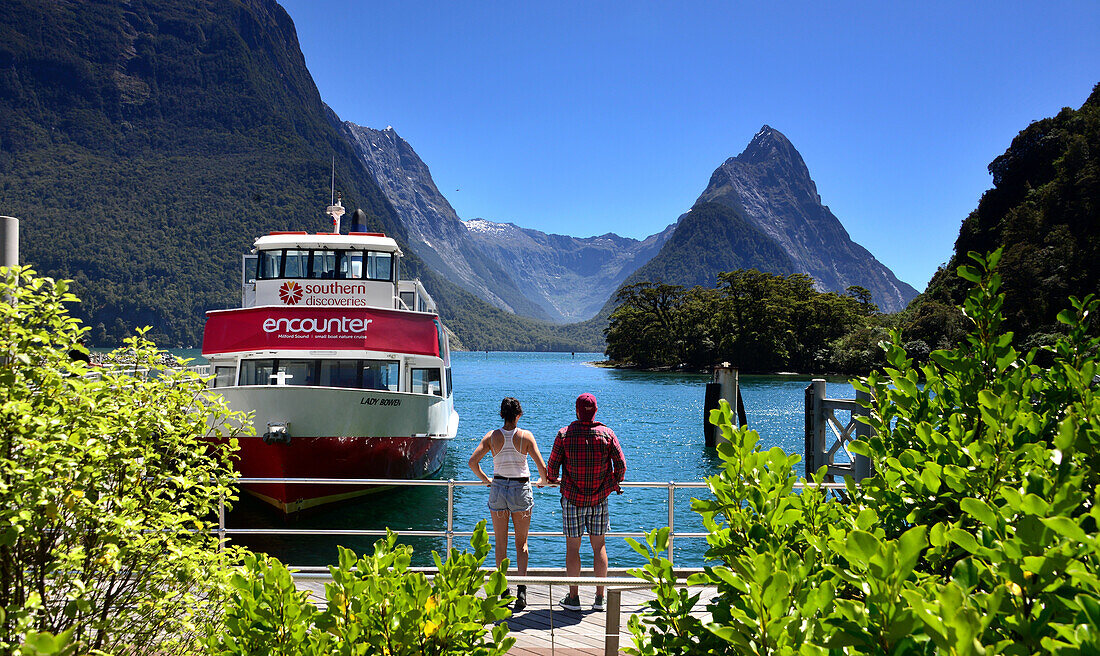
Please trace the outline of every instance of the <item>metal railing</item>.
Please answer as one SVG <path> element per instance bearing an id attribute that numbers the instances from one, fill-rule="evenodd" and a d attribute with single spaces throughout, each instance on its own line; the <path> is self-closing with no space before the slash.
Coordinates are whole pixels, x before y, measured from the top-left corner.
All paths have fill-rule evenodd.
<path id="1" fill-rule="evenodd" d="M 447 551 L 452 550 L 454 537 L 469 537 L 475 534 L 472 530 L 456 530 L 454 524 L 454 500 L 456 487 L 486 487 L 485 482 L 478 480 L 433 479 L 403 480 L 398 479 L 268 478 L 241 477 L 236 480 L 240 485 L 259 484 L 355 485 L 385 487 L 447 487 L 447 517 L 445 530 L 403 530 L 394 532 L 403 537 L 445 538 Z M 369 536 L 382 537 L 388 534 L 386 529 L 303 529 L 281 528 L 230 528 L 226 526 L 225 500 L 219 500 L 217 535 L 222 543 L 231 535 Z M 702 481 L 676 482 L 622 482 L 622 488 L 667 488 L 667 526 L 670 530 L 667 546 L 668 560 L 674 565 L 674 538 L 706 538 L 709 534 L 705 532 L 675 532 L 675 493 L 677 489 L 707 489 L 707 483 Z M 793 487 L 800 489 L 816 487 L 841 490 L 845 488 L 845 483 L 828 483 L 796 482 Z M 605 537 L 644 538 L 647 533 L 639 531 L 607 532 Z M 529 531 L 529 537 L 564 537 L 563 531 Z M 293 568 L 303 572 L 328 569 L 306 566 Z M 509 538 L 515 534 L 510 531 Z"/>

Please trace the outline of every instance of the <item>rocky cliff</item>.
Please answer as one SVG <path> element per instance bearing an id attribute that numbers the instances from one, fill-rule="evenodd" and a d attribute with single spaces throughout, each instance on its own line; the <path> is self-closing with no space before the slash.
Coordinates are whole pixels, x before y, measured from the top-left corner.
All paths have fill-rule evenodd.
<path id="1" fill-rule="evenodd" d="M 822 202 L 801 155 L 781 132 L 765 125 L 739 156 L 730 158 L 712 174 L 709 184 L 697 201 L 727 206 L 779 244 L 792 261 L 796 271 L 812 275 L 820 290 L 842 292 L 850 285 L 859 285 L 871 291 L 874 302 L 884 311 L 898 311 L 917 295 L 916 290 L 899 279 L 862 246 L 853 242 L 840 222 Z"/>
<path id="2" fill-rule="evenodd" d="M 623 281 L 658 252 L 676 226 L 671 225 L 661 232 L 639 241 L 610 233 L 596 237 L 578 238 L 522 228 L 511 223 L 497 223 L 481 219 L 465 221 L 470 234 L 488 256 L 506 268 L 526 295 L 539 304 L 557 321 L 583 321 L 594 316 Z"/>
<path id="3" fill-rule="evenodd" d="M 364 164 L 397 212 L 406 228 L 410 247 L 430 266 L 441 274 L 485 300 L 505 310 L 539 319 L 550 319 L 551 315 L 520 291 L 511 277 L 494 258 L 488 257 L 470 237 L 466 228 L 448 201 L 439 191 L 427 166 L 408 143 L 391 127 L 377 130 L 345 122 L 351 141 Z"/>
<path id="4" fill-rule="evenodd" d="M 429 168 L 411 147 L 391 126 L 379 131 L 346 121 L 345 127 L 362 161 L 397 212 L 408 232 L 408 244 L 432 268 L 492 304 L 518 314 L 562 323 L 591 319 L 623 280 L 657 253 L 672 231 L 673 226 L 642 241 L 611 234 L 585 238 L 558 235 L 480 219 L 463 222 L 433 181 Z"/>

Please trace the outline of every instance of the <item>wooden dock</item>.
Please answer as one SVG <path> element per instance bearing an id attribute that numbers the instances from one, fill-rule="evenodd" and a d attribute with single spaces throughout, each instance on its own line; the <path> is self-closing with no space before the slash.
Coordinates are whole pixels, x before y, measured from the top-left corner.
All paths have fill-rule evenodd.
<path id="1" fill-rule="evenodd" d="M 611 653 L 623 653 L 623 647 L 633 646 L 633 640 L 626 624 L 631 615 L 641 612 L 646 601 L 655 596 L 648 588 L 641 586 L 631 589 L 622 588 L 617 630 L 615 630 L 614 611 L 611 604 L 606 611 L 595 611 L 590 609 L 595 593 L 595 586 L 580 586 L 581 611 L 566 610 L 557 604 L 568 592 L 568 585 L 530 584 L 528 588 L 528 606 L 505 621 L 510 628 L 509 635 L 517 640 L 509 654 L 515 656 L 602 656 L 608 653 L 608 628 L 612 630 Z M 295 580 L 299 589 L 308 589 L 312 593 L 314 603 L 324 603 L 324 579 L 320 578 L 299 578 Z M 705 600 L 717 592 L 712 588 L 703 590 L 697 615 L 705 618 Z M 614 649 L 616 635 L 618 649 Z M 515 585 L 510 587 L 514 595 Z"/>

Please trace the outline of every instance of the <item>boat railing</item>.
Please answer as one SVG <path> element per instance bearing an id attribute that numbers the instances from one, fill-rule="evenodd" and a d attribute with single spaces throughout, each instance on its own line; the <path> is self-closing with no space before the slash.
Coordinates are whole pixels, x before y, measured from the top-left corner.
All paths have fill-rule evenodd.
<path id="1" fill-rule="evenodd" d="M 99 380 L 105 375 L 125 375 L 135 378 L 146 378 L 158 375 L 161 371 L 181 369 L 172 364 L 166 364 L 162 367 L 139 367 L 133 364 L 119 363 L 113 363 L 93 364 L 83 377 L 88 380 Z M 211 376 L 213 372 L 210 364 L 203 365 L 188 365 L 182 370 L 194 373 L 202 377 Z"/>
<path id="2" fill-rule="evenodd" d="M 324 478 L 268 478 L 242 477 L 237 479 L 237 484 L 269 484 L 350 485 L 400 487 L 447 487 L 447 511 L 446 528 L 442 530 L 400 530 L 394 532 L 403 537 L 445 538 L 448 553 L 453 546 L 455 537 L 469 537 L 475 533 L 470 530 L 456 530 L 454 508 L 455 490 L 459 487 L 485 487 L 485 483 L 479 480 L 431 479 L 409 480 L 392 479 Z M 230 535 L 329 536 L 372 536 L 381 537 L 387 535 L 388 529 L 230 528 L 226 526 L 226 513 L 224 500 L 219 500 L 217 535 L 223 544 Z M 620 485 L 625 488 L 667 489 L 667 526 L 670 531 L 667 544 L 667 559 L 674 565 L 674 542 L 676 538 L 705 539 L 709 534 L 705 532 L 676 532 L 675 526 L 676 491 L 680 489 L 708 489 L 706 481 L 644 481 L 640 482 L 624 481 Z M 816 483 L 800 481 L 794 484 L 795 489 L 820 488 L 835 490 L 845 490 L 845 483 Z M 645 538 L 646 533 L 641 531 L 613 532 L 606 533 L 606 537 Z M 529 531 L 529 537 L 564 537 L 564 532 L 560 531 Z M 296 566 L 296 570 L 304 572 L 328 570 L 322 567 Z"/>

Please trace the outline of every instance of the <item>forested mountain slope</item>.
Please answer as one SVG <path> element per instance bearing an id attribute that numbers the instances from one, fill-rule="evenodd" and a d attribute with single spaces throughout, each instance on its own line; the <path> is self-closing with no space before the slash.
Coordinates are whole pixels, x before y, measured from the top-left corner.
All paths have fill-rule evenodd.
<path id="1" fill-rule="evenodd" d="M 272 230 L 327 230 L 331 225 L 321 212 L 329 200 L 329 175 L 335 157 L 336 183 L 348 207 L 366 210 L 369 228 L 395 236 L 409 254 L 406 229 L 346 138 L 340 120 L 323 103 L 305 65 L 291 18 L 272 0 L 194 3 L 184 0 L 80 1 L 7 0 L 0 19 L 0 213 L 21 218 L 21 259 L 47 275 L 75 279 L 75 292 L 85 301 L 74 312 L 92 327 L 93 344 L 116 345 L 137 326 L 148 325 L 162 346 L 192 346 L 200 343 L 204 311 L 239 303 L 241 257 L 256 236 Z M 404 260 L 409 272 L 427 279 L 447 321 L 468 348 L 588 348 L 563 335 L 559 327 L 508 316 L 430 272 L 414 255 Z"/>
<path id="2" fill-rule="evenodd" d="M 961 303 L 971 283 L 957 277 L 956 267 L 969 262 L 967 252 L 985 253 L 1001 247 L 1005 248 L 998 270 L 1004 283 L 1006 328 L 1017 333 L 1018 343 L 1046 343 L 1050 333 L 1058 331 L 1057 313 L 1068 307 L 1067 297 L 1100 293 L 1100 83 L 1079 110 L 1064 108 L 1058 115 L 1031 123 L 1014 138 L 1009 148 L 989 165 L 994 187 L 984 193 L 975 210 L 963 221 L 950 262 L 936 273 L 924 294 L 912 305 L 908 335 L 927 341 L 933 349 L 954 339 L 961 330 L 961 321 L 952 321 L 954 305 Z"/>
<path id="3" fill-rule="evenodd" d="M 623 286 L 640 282 L 661 282 L 689 287 L 698 285 L 712 287 L 717 283 L 717 273 L 742 269 L 753 269 L 779 274 L 795 273 L 795 267 L 791 259 L 777 242 L 743 218 L 738 212 L 727 206 L 717 203 L 699 202 L 680 219 L 672 236 L 657 255 L 627 278 Z"/>

